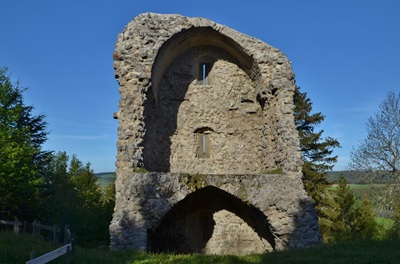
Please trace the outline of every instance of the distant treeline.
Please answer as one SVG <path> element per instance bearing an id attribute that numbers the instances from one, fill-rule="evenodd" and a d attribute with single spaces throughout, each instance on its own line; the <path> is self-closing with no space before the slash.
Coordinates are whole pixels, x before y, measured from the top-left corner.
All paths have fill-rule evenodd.
<path id="1" fill-rule="evenodd" d="M 331 172 L 327 172 L 328 176 L 328 178 L 327 178 L 329 182 L 336 183 L 339 179 L 342 174 L 346 179 L 349 184 L 367 184 L 372 183 L 376 184 L 381 183 L 388 183 L 386 184 L 394 183 L 398 183 L 392 174 L 389 173 L 385 175 L 379 175 L 379 177 L 371 177 L 371 175 L 365 172 L 351 171 L 329 171 Z"/>
<path id="2" fill-rule="evenodd" d="M 375 179 L 371 181 L 367 174 L 363 172 L 349 171 L 331 171 L 327 172 L 328 176 L 328 181 L 332 183 L 336 183 L 339 179 L 342 174 L 346 179 L 349 184 L 353 184 L 384 183 L 394 183 L 395 181 L 390 175 L 380 177 L 379 179 Z M 96 173 L 97 179 L 98 177 L 98 182 L 100 186 L 106 186 L 111 183 L 115 181 L 116 176 L 116 172 L 102 172 L 100 173 Z"/>

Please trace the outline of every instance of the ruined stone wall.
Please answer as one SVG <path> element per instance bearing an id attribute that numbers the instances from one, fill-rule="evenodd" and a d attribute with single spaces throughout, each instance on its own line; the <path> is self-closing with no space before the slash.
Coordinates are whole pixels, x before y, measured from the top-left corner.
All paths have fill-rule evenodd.
<path id="1" fill-rule="evenodd" d="M 302 187 L 301 179 L 295 180 L 290 176 L 282 175 L 198 175 L 163 173 L 137 173 L 126 177 L 118 177 L 116 183 L 116 203 L 118 207 L 114 214 L 113 220 L 110 226 L 111 242 L 111 249 L 120 249 L 131 248 L 145 250 L 157 250 L 180 252 L 199 252 L 217 254 L 246 254 L 314 245 L 321 243 L 317 216 L 311 201 Z"/>
<path id="2" fill-rule="evenodd" d="M 256 254 L 260 252 L 272 252 L 274 249 L 270 243 L 265 238 L 261 237 L 242 219 L 232 212 L 226 210 L 222 210 L 213 214 L 213 218 L 215 222 L 215 227 L 212 236 L 205 247 L 205 252 L 211 254 L 234 255 L 239 253 L 242 254 Z"/>
<path id="3" fill-rule="evenodd" d="M 111 240 L 111 248 L 116 249 L 123 249 L 127 248 L 147 250 L 157 247 L 169 250 L 168 246 L 181 249 L 181 252 L 199 252 L 221 254 L 227 254 L 231 253 L 242 254 L 314 245 L 321 243 L 321 238 L 319 233 L 317 216 L 310 199 L 302 187 L 301 180 L 295 181 L 289 176 L 281 175 L 203 175 L 191 176 L 187 174 L 153 173 L 141 174 L 137 173 L 126 177 L 117 178 L 116 187 L 117 191 L 116 202 L 119 209 L 115 211 L 113 220 L 110 226 Z M 212 218 L 214 222 L 209 229 L 210 232 L 200 250 L 196 245 L 200 245 L 193 237 L 202 237 L 203 231 L 199 231 L 199 227 L 191 219 L 198 219 L 198 213 Z M 164 238 L 168 241 L 165 245 L 152 245 L 150 241 L 163 241 Z M 227 237 L 237 238 L 229 243 Z M 251 249 L 250 244 L 256 246 Z M 196 236 L 192 232 L 198 232 Z"/>
<path id="4" fill-rule="evenodd" d="M 144 116 L 146 132 L 144 138 L 144 163 L 147 170 L 154 171 L 163 171 L 197 173 L 258 173 L 268 170 L 268 166 L 263 164 L 263 160 L 274 160 L 273 152 L 263 156 L 262 149 L 266 147 L 262 140 L 262 129 L 264 125 L 264 113 L 256 97 L 255 89 L 249 76 L 234 63 L 234 59 L 220 50 L 210 47 L 202 47 L 192 49 L 175 60 L 164 74 L 159 86 L 157 103 L 151 90 L 147 92 L 147 101 L 145 105 Z M 209 69 L 205 85 L 199 79 L 199 64 L 205 60 Z M 207 157 L 202 157 L 198 149 L 203 147 L 201 142 L 204 132 L 207 139 Z"/>
<path id="5" fill-rule="evenodd" d="M 313 245 L 321 242 L 317 215 L 301 181 L 301 162 L 298 133 L 295 128 L 293 110 L 294 75 L 289 61 L 280 51 L 261 41 L 205 19 L 148 13 L 140 15 L 130 22 L 118 37 L 114 55 L 115 76 L 120 86 L 119 110 L 116 115 L 118 122 L 116 204 L 110 231 L 112 250 L 129 248 L 139 250 L 185 252 L 199 252 L 215 254 L 246 254 Z M 145 167 L 150 173 L 137 173 Z"/>
<path id="6" fill-rule="evenodd" d="M 148 166 L 150 170 L 161 171 L 180 171 L 205 173 L 256 172 L 265 172 L 280 168 L 296 177 L 300 177 L 301 165 L 298 136 L 294 125 L 293 106 L 294 77 L 289 61 L 280 51 L 258 40 L 208 20 L 199 18 L 189 18 L 177 15 L 165 15 L 145 13 L 132 20 L 118 37 L 114 57 L 115 74 L 120 86 L 121 97 L 117 116 L 119 120 L 117 163 L 117 172 L 132 172 L 135 168 Z M 193 165 L 196 146 L 193 142 L 194 130 L 197 126 L 209 129 L 211 145 L 210 160 L 197 159 Z M 196 70 L 198 59 L 210 55 L 215 61 L 209 77 L 208 84 L 203 87 L 198 83 Z M 158 152 L 150 148 L 159 145 Z M 168 113 L 173 117 L 164 118 Z M 172 119 L 172 124 L 165 124 Z M 223 145 L 224 140 L 230 144 Z"/>

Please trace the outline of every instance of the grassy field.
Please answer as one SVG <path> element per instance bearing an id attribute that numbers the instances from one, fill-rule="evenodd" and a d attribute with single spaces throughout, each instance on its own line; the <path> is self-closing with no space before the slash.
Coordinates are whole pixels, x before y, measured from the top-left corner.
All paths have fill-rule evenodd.
<path id="1" fill-rule="evenodd" d="M 242 263 L 246 264 L 255 263 L 272 263 L 276 264 L 291 263 L 322 263 L 326 264 L 341 263 L 400 263 L 400 240 L 387 240 L 385 241 L 361 241 L 322 246 L 305 249 L 301 249 L 265 254 L 237 257 L 239 256 L 209 256 L 200 254 L 186 255 L 160 254 L 151 254 L 140 252 L 125 251 L 119 252 L 110 252 L 107 247 L 92 249 L 87 249 L 76 247 L 72 259 L 72 263 L 83 264 L 88 263 L 113 263 L 111 264 L 146 263 Z M 15 235 L 10 232 L 0 232 L 0 263 L 25 263 L 29 258 L 29 253 L 34 249 L 38 256 L 59 246 L 25 234 Z M 63 263 L 65 257 L 62 257 L 50 263 Z"/>
<path id="2" fill-rule="evenodd" d="M 98 179 L 98 184 L 103 188 L 107 186 L 115 181 L 116 175 L 114 172 L 106 172 L 102 173 L 97 173 L 96 175 Z"/>

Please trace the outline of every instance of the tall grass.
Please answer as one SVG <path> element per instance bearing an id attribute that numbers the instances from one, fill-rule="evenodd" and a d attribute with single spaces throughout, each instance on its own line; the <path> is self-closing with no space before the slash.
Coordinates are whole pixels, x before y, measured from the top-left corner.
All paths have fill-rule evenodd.
<path id="1" fill-rule="evenodd" d="M 2 231 L 0 234 L 0 264 L 11 263 L 24 263 L 30 259 L 30 254 L 33 250 L 36 256 L 39 256 L 51 251 L 59 247 L 59 246 L 34 237 L 28 234 L 19 234 L 17 235 L 10 231 Z"/>
<path id="2" fill-rule="evenodd" d="M 157 263 L 240 263 L 246 264 L 257 263 L 272 263 L 276 264 L 297 263 L 321 263 L 325 264 L 368 263 L 400 263 L 400 240 L 386 240 L 382 241 L 358 241 L 343 243 L 332 245 L 327 245 L 311 248 L 291 250 L 266 254 L 253 255 L 247 256 L 214 256 L 198 254 L 187 255 L 161 254 L 151 254 L 140 252 L 125 251 L 117 252 L 110 252 L 107 247 L 102 247 L 94 249 L 87 249 L 76 246 L 71 263 L 83 264 L 87 263 L 106 264 L 110 263 L 115 264 L 125 264 L 136 263 L 140 264 Z M 29 258 L 29 253 L 34 248 L 38 256 L 54 249 L 59 246 L 25 234 L 15 235 L 10 232 L 0 232 L 0 263 L 25 263 Z M 50 263 L 63 263 L 63 257 Z"/>

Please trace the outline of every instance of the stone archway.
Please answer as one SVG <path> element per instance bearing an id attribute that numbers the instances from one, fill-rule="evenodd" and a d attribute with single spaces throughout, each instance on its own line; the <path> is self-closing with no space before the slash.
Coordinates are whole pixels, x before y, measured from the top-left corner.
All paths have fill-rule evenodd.
<path id="1" fill-rule="evenodd" d="M 164 252 L 189 253 L 228 254 L 250 254 L 260 252 L 271 251 L 275 249 L 275 240 L 265 215 L 261 211 L 230 194 L 218 188 L 211 186 L 207 186 L 188 195 L 174 206 L 166 215 L 161 222 L 155 229 L 150 231 L 149 235 L 150 249 L 156 252 L 160 251 Z"/>

